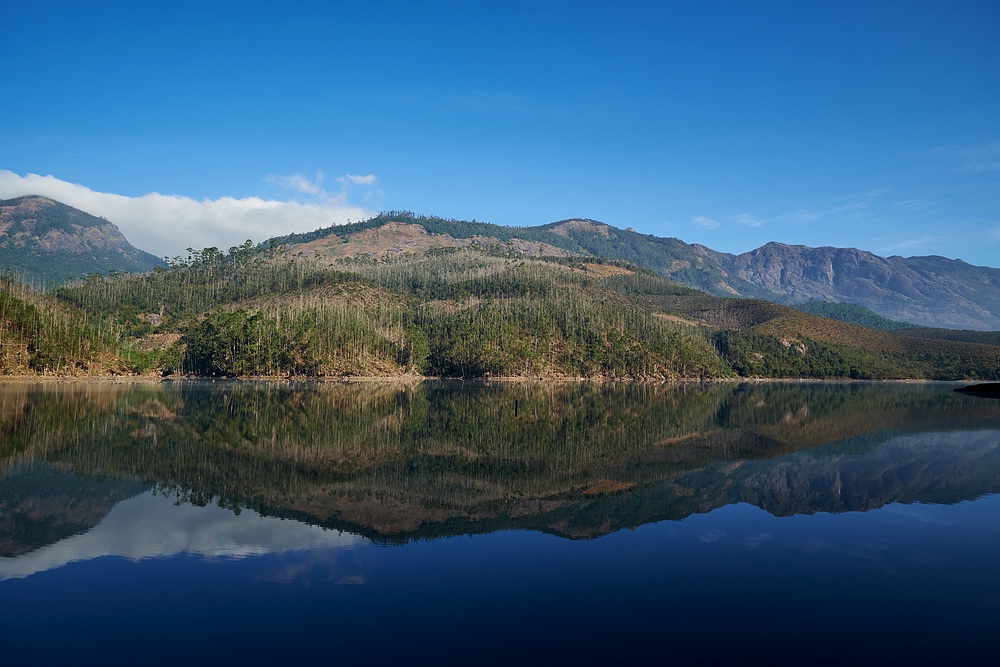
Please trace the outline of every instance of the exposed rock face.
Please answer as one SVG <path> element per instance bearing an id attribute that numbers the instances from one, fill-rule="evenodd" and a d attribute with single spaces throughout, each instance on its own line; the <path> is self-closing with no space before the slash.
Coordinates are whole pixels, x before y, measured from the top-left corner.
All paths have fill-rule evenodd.
<path id="1" fill-rule="evenodd" d="M 781 296 L 794 300 L 820 299 L 864 305 L 889 318 L 923 325 L 980 329 L 1000 329 L 1000 270 L 986 267 L 974 267 L 963 262 L 934 256 L 906 258 L 896 256 L 885 258 L 853 248 L 813 248 L 770 243 L 746 254 L 719 256 L 723 267 L 743 280 L 757 284 Z"/>
<path id="2" fill-rule="evenodd" d="M 1000 269 L 973 266 L 961 261 L 936 256 L 903 258 L 898 256 L 883 258 L 866 251 L 850 248 L 792 246 L 773 242 L 755 250 L 737 255 L 722 253 L 700 245 L 622 230 L 592 221 L 570 220 L 550 226 L 553 233 L 571 239 L 593 254 L 626 259 L 641 264 L 677 281 L 718 295 L 752 297 L 791 303 L 816 299 L 861 304 L 888 318 L 936 327 L 1000 330 Z"/>
<path id="3" fill-rule="evenodd" d="M 27 196 L 9 200 L 0 200 L 0 271 L 8 269 L 25 278 L 50 283 L 94 273 L 147 271 L 164 264 L 159 258 L 133 247 L 113 223 L 50 199 L 38 196 Z"/>
<path id="4" fill-rule="evenodd" d="M 552 232 L 565 238 L 569 238 L 581 232 L 597 234 L 605 238 L 610 238 L 612 228 L 606 224 L 587 219 L 571 219 L 557 224 L 556 226 L 552 227 Z"/>
<path id="5" fill-rule="evenodd" d="M 526 256 L 565 256 L 573 254 L 564 249 L 544 243 L 531 242 L 516 238 L 506 241 L 484 235 L 476 235 L 469 238 L 456 238 L 446 234 L 429 233 L 421 224 L 392 221 L 373 229 L 340 235 L 333 234 L 311 241 L 290 246 L 292 252 L 327 260 L 333 260 L 350 257 L 366 257 L 377 260 L 382 258 L 424 253 L 431 249 L 444 248 L 461 248 L 473 246 L 511 251 Z"/>

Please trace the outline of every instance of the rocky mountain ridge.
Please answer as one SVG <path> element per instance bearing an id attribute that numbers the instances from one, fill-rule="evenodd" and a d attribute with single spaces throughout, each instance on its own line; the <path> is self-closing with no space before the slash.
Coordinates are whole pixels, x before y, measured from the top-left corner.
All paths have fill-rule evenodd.
<path id="1" fill-rule="evenodd" d="M 164 265 L 162 260 L 133 246 L 113 223 L 51 199 L 39 196 L 25 196 L 8 200 L 0 200 L 0 271 L 9 270 L 21 279 L 44 284 L 58 283 L 68 278 L 81 277 L 90 273 L 107 273 L 111 271 L 142 272 Z"/>
<path id="2" fill-rule="evenodd" d="M 990 330 L 1000 329 L 1000 269 L 974 266 L 961 261 L 937 256 L 883 258 L 870 252 L 854 248 L 810 247 L 772 242 L 754 250 L 736 255 L 673 239 L 662 239 L 595 223 L 589 230 L 570 221 L 557 226 L 553 231 L 571 229 L 572 238 L 588 249 L 592 248 L 642 264 L 644 258 L 661 275 L 718 295 L 756 297 L 792 305 L 813 299 L 860 304 L 890 319 L 935 327 Z"/>

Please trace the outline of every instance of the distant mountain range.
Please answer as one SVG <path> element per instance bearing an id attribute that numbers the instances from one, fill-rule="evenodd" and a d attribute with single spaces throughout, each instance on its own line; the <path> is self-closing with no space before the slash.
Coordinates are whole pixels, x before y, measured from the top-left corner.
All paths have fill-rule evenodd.
<path id="1" fill-rule="evenodd" d="M 162 260 L 131 245 L 113 223 L 48 198 L 36 196 L 26 196 L 8 200 L 0 200 L 0 272 L 8 270 L 24 281 L 49 285 L 93 273 L 126 272 L 144 272 L 165 264 Z"/>
<path id="2" fill-rule="evenodd" d="M 701 245 L 624 230 L 591 220 L 572 219 L 535 227 L 504 227 L 483 223 L 457 221 L 392 212 L 364 222 L 272 239 L 271 244 L 285 244 L 289 251 L 334 260 L 343 257 L 367 255 L 377 259 L 383 256 L 425 252 L 432 248 L 477 245 L 514 254 L 537 255 L 584 255 L 626 260 L 681 283 L 715 295 L 758 298 L 789 305 L 815 300 L 860 304 L 889 319 L 933 327 L 987 330 L 1000 330 L 1000 269 L 976 266 L 938 256 L 883 258 L 860 249 L 827 247 L 817 248 L 770 243 L 750 252 L 735 255 L 718 252 Z"/>
<path id="3" fill-rule="evenodd" d="M 624 230 L 589 219 L 571 219 L 534 227 L 511 227 L 392 212 L 359 223 L 273 238 L 263 245 L 285 247 L 286 251 L 332 262 L 342 258 L 364 256 L 374 259 L 470 246 L 515 256 L 592 256 L 624 260 L 713 295 L 758 298 L 788 305 L 798 305 L 816 301 L 858 304 L 888 319 L 925 326 L 959 329 L 1000 330 L 1000 269 L 976 266 L 938 256 L 885 258 L 853 248 L 791 246 L 773 242 L 749 252 L 736 255 L 719 252 L 701 245 Z M 143 272 L 164 264 L 159 258 L 132 247 L 113 223 L 44 197 L 30 196 L 0 202 L 0 270 L 10 269 L 19 276 L 49 284 L 90 273 Z"/>

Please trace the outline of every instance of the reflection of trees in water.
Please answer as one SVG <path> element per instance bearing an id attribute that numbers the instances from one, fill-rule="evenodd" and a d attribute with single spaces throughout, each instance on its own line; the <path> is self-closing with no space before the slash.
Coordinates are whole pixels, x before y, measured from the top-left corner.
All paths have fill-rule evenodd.
<path id="1" fill-rule="evenodd" d="M 748 501 L 779 513 L 864 508 L 844 480 L 846 455 L 874 450 L 886 438 L 863 435 L 954 428 L 997 427 L 1000 407 L 994 402 L 966 398 L 934 386 L 812 383 L 683 385 L 567 383 L 356 383 L 334 384 L 177 382 L 158 385 L 10 385 L 0 391 L 1 477 L 33 460 L 45 460 L 79 473 L 141 480 L 198 505 L 214 501 L 233 508 L 245 507 L 378 534 L 422 534 L 514 523 L 585 535 L 656 518 L 675 518 L 730 502 Z M 905 487 L 912 493 L 947 464 L 910 465 L 910 472 L 880 489 L 873 485 L 896 459 L 876 456 L 848 476 L 869 480 L 863 495 L 871 507 L 881 505 Z M 795 453 L 833 441 L 844 441 L 821 455 Z M 982 475 L 970 475 L 979 488 L 990 481 Z M 841 505 L 829 505 L 835 487 Z M 951 473 L 971 472 L 957 464 Z"/>

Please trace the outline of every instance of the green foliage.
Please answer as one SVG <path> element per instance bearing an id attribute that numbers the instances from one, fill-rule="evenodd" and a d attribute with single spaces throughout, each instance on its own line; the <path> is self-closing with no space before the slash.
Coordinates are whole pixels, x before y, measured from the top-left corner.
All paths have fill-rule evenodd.
<path id="1" fill-rule="evenodd" d="M 424 324 L 430 338 L 432 371 L 437 375 L 467 377 L 548 375 L 624 377 L 639 378 L 716 377 L 730 374 L 709 344 L 681 326 L 613 306 L 561 299 L 542 300 L 500 299 L 452 313 L 427 317 Z"/>
<path id="2" fill-rule="evenodd" d="M 180 370 L 197 375 L 218 376 L 272 376 L 281 375 L 304 376 L 400 374 L 410 364 L 419 367 L 423 365 L 420 346 L 426 347 L 426 338 L 411 345 L 398 317 L 373 318 L 362 311 L 321 307 L 250 312 L 241 309 L 210 314 L 188 329 L 181 341 L 186 347 Z"/>
<path id="3" fill-rule="evenodd" d="M 935 380 L 978 379 L 1000 379 L 1000 354 L 997 350 L 981 355 L 975 354 L 976 350 L 964 349 L 951 352 L 930 350 L 906 352 L 890 352 L 805 340 L 793 342 L 748 330 L 720 330 L 715 334 L 714 341 L 721 355 L 741 377 L 826 378 L 877 380 L 892 379 L 928 379 Z"/>
<path id="4" fill-rule="evenodd" d="M 91 371 L 124 370 L 125 361 L 115 355 L 114 332 L 87 322 L 80 312 L 67 308 L 50 297 L 22 284 L 0 277 L 0 374 L 41 373 L 81 373 Z"/>
<path id="5" fill-rule="evenodd" d="M 596 260 L 507 257 L 469 249 L 443 251 L 416 257 L 341 260 L 333 267 L 271 249 L 255 248 L 248 242 L 225 253 L 211 247 L 170 261 L 168 267 L 143 275 L 95 276 L 55 291 L 59 298 L 86 311 L 89 323 L 124 349 L 123 362 L 134 370 L 214 376 L 291 376 L 314 377 L 417 374 L 451 377 L 515 376 L 524 377 L 697 378 L 730 376 L 836 378 L 991 378 L 1000 373 L 1000 356 L 994 346 L 901 337 L 810 316 L 770 302 L 714 297 L 615 261 L 604 270 Z M 179 343 L 165 347 L 137 347 L 145 335 L 180 333 Z M 60 364 L 41 351 L 35 355 L 47 367 Z M 781 334 L 790 329 L 807 333 Z"/>
<path id="6" fill-rule="evenodd" d="M 842 321 L 868 328 L 886 331 L 895 331 L 914 327 L 913 324 L 895 321 L 880 315 L 868 308 L 857 304 L 832 302 L 815 299 L 811 299 L 803 303 L 792 306 L 802 311 L 828 318 Z"/>
<path id="7" fill-rule="evenodd" d="M 929 340 L 952 341 L 995 346 L 1000 346 L 1000 331 L 957 330 L 922 327 L 900 329 L 897 333 L 904 336 Z"/>

